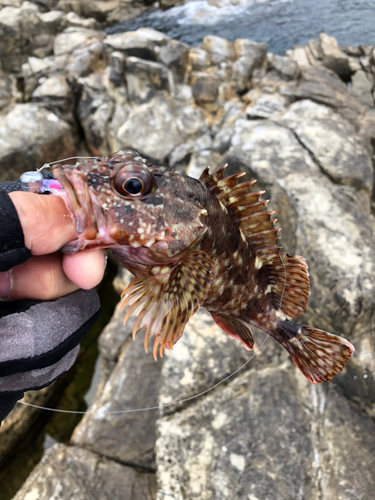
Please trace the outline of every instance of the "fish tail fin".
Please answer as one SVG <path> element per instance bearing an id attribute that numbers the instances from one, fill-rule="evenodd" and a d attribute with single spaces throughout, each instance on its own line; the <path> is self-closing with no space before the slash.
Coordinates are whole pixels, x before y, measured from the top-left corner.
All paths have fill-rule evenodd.
<path id="1" fill-rule="evenodd" d="M 278 332 L 276 338 L 284 347 L 288 351 L 296 365 L 306 378 L 312 383 L 317 383 L 329 381 L 341 371 L 349 360 L 355 350 L 354 346 L 344 338 L 306 325 L 296 325 L 288 321 L 283 321 Z"/>

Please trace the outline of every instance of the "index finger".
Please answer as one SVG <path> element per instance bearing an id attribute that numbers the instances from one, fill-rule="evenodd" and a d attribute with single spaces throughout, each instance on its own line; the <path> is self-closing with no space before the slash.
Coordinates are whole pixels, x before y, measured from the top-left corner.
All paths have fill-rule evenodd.
<path id="1" fill-rule="evenodd" d="M 32 193 L 16 191 L 9 194 L 16 209 L 24 234 L 25 246 L 30 249 L 33 255 L 40 255 L 52 253 L 58 250 L 66 243 L 76 238 L 74 219 L 72 215 L 69 211 L 63 199 L 58 196 L 50 195 L 40 195 Z"/>

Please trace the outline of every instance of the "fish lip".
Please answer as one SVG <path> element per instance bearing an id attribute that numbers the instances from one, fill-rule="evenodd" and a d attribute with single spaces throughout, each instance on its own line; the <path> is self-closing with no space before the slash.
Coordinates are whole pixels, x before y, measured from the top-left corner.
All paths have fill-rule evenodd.
<path id="1" fill-rule="evenodd" d="M 73 214 L 75 221 L 75 229 L 77 236 L 81 239 L 91 240 L 97 237 L 98 229 L 96 218 L 96 211 L 93 205 L 89 186 L 85 181 L 84 175 L 80 173 L 67 168 L 63 166 L 54 166 L 52 170 L 54 177 L 60 182 L 64 189 L 62 195 L 69 209 Z"/>

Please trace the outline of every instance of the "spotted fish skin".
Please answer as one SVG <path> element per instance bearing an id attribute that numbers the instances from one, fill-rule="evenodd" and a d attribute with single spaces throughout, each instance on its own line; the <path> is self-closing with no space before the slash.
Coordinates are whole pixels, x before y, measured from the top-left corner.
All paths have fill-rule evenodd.
<path id="1" fill-rule="evenodd" d="M 287 349 L 296 365 L 312 384 L 327 381 L 340 372 L 354 352 L 354 347 L 343 338 L 306 325 L 296 325 L 290 320 L 305 312 L 309 291 L 309 281 L 306 261 L 301 257 L 281 253 L 272 213 L 265 210 L 267 201 L 260 201 L 261 192 L 254 192 L 250 189 L 255 181 L 240 183 L 240 174 L 224 178 L 225 166 L 213 173 L 206 169 L 198 181 L 166 167 L 155 166 L 131 150 L 123 150 L 107 158 L 53 167 L 53 174 L 62 183 L 67 204 L 75 215 L 77 239 L 66 245 L 62 250 L 67 253 L 96 248 L 110 248 L 115 256 L 135 277 L 123 293 L 123 306 L 128 306 L 124 322 L 133 314 L 137 317 L 132 336 L 142 327 L 146 328 L 145 337 L 146 351 L 150 338 L 154 337 L 154 356 L 173 346 L 181 336 L 187 322 L 200 305 L 205 307 L 219 326 L 229 335 L 241 341 L 246 349 L 252 350 L 254 343 L 250 325 L 258 327 L 273 337 Z"/>

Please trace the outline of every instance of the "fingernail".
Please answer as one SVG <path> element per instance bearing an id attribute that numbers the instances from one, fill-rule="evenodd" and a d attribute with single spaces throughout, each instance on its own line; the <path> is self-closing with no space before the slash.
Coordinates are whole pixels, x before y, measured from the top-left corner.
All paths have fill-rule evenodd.
<path id="1" fill-rule="evenodd" d="M 10 272 L 8 271 L 6 272 L 0 272 L 0 299 L 6 299 L 9 295 L 11 287 L 11 285 Z"/>

